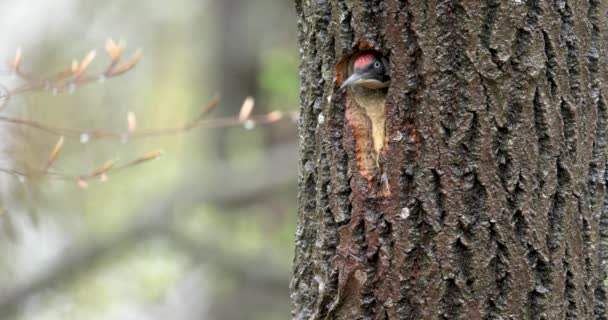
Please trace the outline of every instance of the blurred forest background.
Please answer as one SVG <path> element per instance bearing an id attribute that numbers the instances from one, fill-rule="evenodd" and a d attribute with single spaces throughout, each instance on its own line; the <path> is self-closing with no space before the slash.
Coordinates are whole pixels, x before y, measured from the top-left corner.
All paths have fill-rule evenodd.
<path id="1" fill-rule="evenodd" d="M 43 168 L 60 136 L 0 121 L 1 145 L 0 168 L 27 173 L 27 177 L 0 174 L 0 319 L 288 319 L 290 310 L 288 286 L 295 226 L 297 123 L 288 117 L 272 124 L 214 129 L 197 128 L 180 134 L 138 139 L 90 139 L 66 136 L 62 149 L 52 168 L 72 175 L 90 172 L 108 160 L 123 164 L 159 148 L 164 156 L 115 173 L 109 172 L 105 182 L 92 178 L 85 189 L 74 181 L 64 181 L 35 173 Z M 22 68 L 44 75 L 70 67 L 72 59 L 81 59 L 93 48 L 98 52 L 88 71 L 103 70 L 109 60 L 103 46 L 108 37 L 127 41 L 125 57 L 142 47 L 144 57 L 134 69 L 119 77 L 77 87 L 75 91 L 53 94 L 49 89 L 14 96 L 0 114 L 59 127 L 122 130 L 127 126 L 127 113 L 136 113 L 138 129 L 171 128 L 190 122 L 216 92 L 223 98 L 210 118 L 237 117 L 246 96 L 256 97 L 255 115 L 273 111 L 294 112 L 298 110 L 298 60 L 296 22 L 291 0 L 177 0 L 169 2 L 138 0 L 107 1 L 43 0 L 1 1 L 0 6 L 1 62 L 12 62 L 18 47 L 23 48 Z M 19 84 L 19 79 L 4 71 L 0 83 L 10 88 Z"/>

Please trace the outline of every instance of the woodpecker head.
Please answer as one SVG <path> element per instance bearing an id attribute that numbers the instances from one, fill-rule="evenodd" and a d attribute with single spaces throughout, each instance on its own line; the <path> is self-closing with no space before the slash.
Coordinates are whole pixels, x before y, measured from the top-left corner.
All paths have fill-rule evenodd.
<path id="1" fill-rule="evenodd" d="M 390 83 L 389 67 L 387 59 L 373 52 L 367 52 L 355 57 L 349 70 L 352 70 L 351 75 L 344 81 L 340 87 L 342 89 L 349 87 L 361 86 L 370 89 L 379 89 L 388 87 Z"/>

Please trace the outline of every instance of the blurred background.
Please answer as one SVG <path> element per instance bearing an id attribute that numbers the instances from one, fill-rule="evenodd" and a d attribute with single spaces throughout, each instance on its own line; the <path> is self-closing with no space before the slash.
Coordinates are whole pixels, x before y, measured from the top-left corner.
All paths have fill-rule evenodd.
<path id="1" fill-rule="evenodd" d="M 270 124 L 191 129 L 182 133 L 137 139 L 91 139 L 67 135 L 52 170 L 71 175 L 90 173 L 110 159 L 119 165 L 140 158 L 150 150 L 162 150 L 164 156 L 117 172 L 109 171 L 106 179 L 89 179 L 85 185 L 42 174 L 59 135 L 0 120 L 0 169 L 9 171 L 0 174 L 0 319 L 289 319 L 290 306 L 288 289 L 296 215 L 297 147 L 297 120 L 288 117 Z M 136 115 L 138 130 L 178 127 L 192 120 L 216 92 L 222 96 L 219 106 L 209 118 L 237 118 L 245 97 L 255 97 L 254 115 L 263 115 L 273 111 L 294 112 L 298 110 L 298 60 L 296 20 L 291 0 L 176 0 L 169 2 L 138 0 L 107 1 L 43 0 L 0 1 L 0 57 L 7 69 L 19 46 L 23 50 L 21 67 L 35 74 L 47 75 L 70 67 L 73 59 L 81 60 L 93 48 L 98 54 L 86 73 L 104 70 L 110 60 L 103 47 L 108 37 L 126 40 L 125 58 L 141 47 L 144 56 L 135 68 L 122 76 L 76 87 L 74 91 L 55 94 L 49 88 L 13 96 L 0 115 L 60 127 L 125 131 L 129 111 Z M 23 80 L 3 71 L 0 83 L 9 88 L 17 87 Z"/>

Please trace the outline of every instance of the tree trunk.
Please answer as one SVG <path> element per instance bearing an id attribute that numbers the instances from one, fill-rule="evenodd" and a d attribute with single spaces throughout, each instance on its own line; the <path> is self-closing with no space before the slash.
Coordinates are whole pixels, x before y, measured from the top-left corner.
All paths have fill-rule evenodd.
<path id="1" fill-rule="evenodd" d="M 209 73 L 209 69 L 213 69 L 214 78 L 210 79 L 204 79 L 214 86 L 213 90 L 223 94 L 216 115 L 228 117 L 238 114 L 243 102 L 247 96 L 258 97 L 259 53 L 259 26 L 252 23 L 249 10 L 252 6 L 251 1 L 243 0 L 212 0 L 212 5 L 215 22 L 211 30 L 214 42 L 218 44 L 217 48 L 209 47 L 209 43 L 201 42 L 204 51 L 214 49 L 211 63 L 204 63 L 203 75 Z M 220 161 L 226 161 L 229 157 L 228 151 L 231 143 L 229 135 L 230 128 L 218 128 L 211 133 L 212 141 L 212 153 L 205 149 L 206 154 L 210 154 Z M 201 137 L 207 142 L 211 132 L 204 132 Z M 210 93 L 204 92 L 205 96 Z"/>
<path id="2" fill-rule="evenodd" d="M 607 128 L 606 84 L 607 28 L 606 1 L 485 0 L 481 1 L 331 0 L 296 0 L 301 43 L 301 148 L 298 221 L 292 293 L 294 319 L 606 319 L 605 259 L 608 252 L 608 200 L 606 196 Z M 337 89 L 341 77 L 336 67 L 345 56 L 364 47 L 374 48 L 389 57 L 392 80 L 386 100 L 386 140 L 380 159 L 386 177 L 379 184 L 361 171 L 361 140 L 370 138 L 357 133 L 357 126 L 348 115 L 348 93 Z"/>

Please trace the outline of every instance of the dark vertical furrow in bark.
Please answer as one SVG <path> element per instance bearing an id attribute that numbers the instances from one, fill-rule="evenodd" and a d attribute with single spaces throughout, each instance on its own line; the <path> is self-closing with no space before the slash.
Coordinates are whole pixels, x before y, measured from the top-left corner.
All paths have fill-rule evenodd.
<path id="1" fill-rule="evenodd" d="M 606 216 L 607 199 L 606 194 L 606 145 L 608 141 L 608 112 L 602 88 L 605 78 L 606 71 L 604 66 L 606 62 L 606 40 L 605 32 L 607 24 L 606 15 L 606 4 L 597 0 L 590 0 L 588 14 L 591 25 L 591 43 L 588 55 L 591 87 L 592 87 L 591 98 L 597 110 L 596 136 L 593 142 L 593 154 L 589 168 L 588 183 L 588 188 L 590 195 L 591 217 L 591 246 L 597 246 L 599 241 L 599 250 L 595 254 L 588 280 L 591 284 L 594 296 L 594 314 L 596 319 L 606 320 L 606 295 L 605 280 L 608 276 L 606 271 L 607 251 L 608 227 Z"/>
<path id="2" fill-rule="evenodd" d="M 571 320 L 578 319 L 577 304 L 577 298 L 576 294 L 577 290 L 573 274 L 570 269 L 569 264 L 565 258 L 563 262 L 563 267 L 565 274 L 564 294 L 566 306 L 565 307 L 566 311 L 565 315 L 565 319 Z M 568 257 L 568 251 L 566 251 L 566 257 Z"/>
<path id="3" fill-rule="evenodd" d="M 316 173 L 317 177 L 317 183 L 316 188 L 317 192 L 316 204 L 315 220 L 322 222 L 317 231 L 325 236 L 319 238 L 316 244 L 319 248 L 311 258 L 316 261 L 324 261 L 315 265 L 315 280 L 319 286 L 323 286 L 323 290 L 319 290 L 319 301 L 326 306 L 331 302 L 337 291 L 337 285 L 335 277 L 332 277 L 332 271 L 331 260 L 335 255 L 335 249 L 338 241 L 337 236 L 337 229 L 333 214 L 330 209 L 329 197 L 327 192 L 318 192 L 320 190 L 327 190 L 330 183 L 330 171 L 328 155 L 325 146 L 317 144 L 321 150 L 316 156 L 318 160 L 316 167 L 318 168 Z M 321 309 L 323 315 L 325 310 Z"/>
<path id="4" fill-rule="evenodd" d="M 593 288 L 592 288 L 595 277 L 593 267 L 593 263 L 591 253 L 591 248 L 593 244 L 592 240 L 594 235 L 589 222 L 587 218 L 583 217 L 582 220 L 583 229 L 582 231 L 584 260 L 585 272 L 584 277 L 585 293 L 588 297 L 586 298 L 590 301 L 593 300 L 589 296 L 592 292 Z M 583 206 L 586 204 L 583 204 L 583 199 L 580 199 L 581 207 L 580 211 L 584 211 Z"/>
<path id="5" fill-rule="evenodd" d="M 335 16 L 337 21 L 336 25 L 338 26 L 335 37 L 337 38 L 337 43 L 354 43 L 354 35 L 352 32 L 352 22 L 353 14 L 348 8 L 346 2 L 336 2 L 332 2 L 333 7 L 333 11 L 337 13 Z M 347 48 L 342 48 L 343 52 L 347 50 Z"/>
<path id="6" fill-rule="evenodd" d="M 543 257 L 541 253 L 532 249 L 528 256 L 528 264 L 532 267 L 534 274 L 534 289 L 528 293 L 527 310 L 527 317 L 530 319 L 549 319 L 546 317 L 547 307 L 547 296 L 551 289 L 551 285 L 550 281 L 551 271 L 546 257 Z"/>
<path id="7" fill-rule="evenodd" d="M 543 30 L 542 32 L 543 36 L 544 49 L 546 58 L 545 67 L 545 76 L 549 83 L 551 97 L 555 98 L 559 89 L 558 87 L 557 80 L 556 81 L 558 71 L 557 68 L 557 64 L 556 51 L 547 31 Z"/>
<path id="8" fill-rule="evenodd" d="M 512 41 L 501 40 L 497 55 L 510 57 L 500 65 L 502 76 L 499 80 L 499 86 L 504 89 L 494 90 L 493 100 L 496 101 L 494 112 L 496 159 L 498 174 L 506 199 L 505 218 L 499 220 L 500 230 L 506 233 L 506 247 L 511 256 L 536 256 L 543 245 L 536 242 L 536 234 L 542 226 L 535 208 L 537 199 L 532 191 L 538 188 L 539 183 L 536 179 L 539 154 L 532 151 L 540 149 L 538 136 L 531 136 L 528 132 L 534 132 L 536 127 L 535 108 L 536 84 L 543 73 L 542 66 L 538 64 L 538 57 L 543 57 L 542 34 L 540 30 L 543 12 L 538 1 L 527 1 L 525 6 L 510 9 L 521 10 L 521 24 L 512 31 Z M 510 284 L 507 293 L 511 302 L 505 306 L 517 318 L 522 318 L 531 310 L 542 313 L 546 308 L 543 289 L 537 287 L 536 282 L 546 277 L 535 265 L 512 259 L 507 262 L 510 272 L 518 281 Z"/>
<path id="9" fill-rule="evenodd" d="M 429 186 L 428 193 L 430 197 L 423 202 L 422 207 L 425 214 L 422 218 L 423 222 L 427 224 L 436 232 L 440 231 L 445 221 L 446 214 L 446 196 L 443 191 L 445 187 L 442 186 L 442 175 L 435 169 L 431 169 L 429 174 L 427 175 L 429 179 L 428 184 Z"/>
<path id="10" fill-rule="evenodd" d="M 350 183 L 350 177 L 348 165 L 348 156 L 342 144 L 344 136 L 343 131 L 340 126 L 344 121 L 344 108 L 339 96 L 333 95 L 333 99 L 336 99 L 335 104 L 330 106 L 326 117 L 326 129 L 328 141 L 330 168 L 329 168 L 332 179 L 330 187 L 327 191 L 330 195 L 329 202 L 335 221 L 339 227 L 349 222 L 352 208 L 349 200 L 351 192 Z"/>
<path id="11" fill-rule="evenodd" d="M 478 277 L 476 284 L 477 299 L 481 302 L 480 309 L 484 312 L 483 319 L 500 319 L 503 312 L 509 308 L 509 293 L 512 287 L 512 271 L 509 265 L 510 255 L 505 243 L 505 230 L 499 226 L 504 217 L 502 205 L 496 207 L 496 203 L 507 203 L 501 193 L 504 190 L 499 175 L 499 167 L 487 168 L 479 172 L 477 179 L 483 188 L 482 197 L 479 201 L 479 211 L 481 217 L 476 230 L 478 244 L 472 247 L 478 248 L 487 246 L 487 252 L 480 251 L 481 260 L 476 262 L 487 277 Z M 481 81 L 484 95 L 484 102 L 482 110 L 483 116 L 478 117 L 480 124 L 480 140 L 479 161 L 491 163 L 495 156 L 495 134 L 491 132 L 494 124 L 487 112 L 496 108 L 496 91 L 497 83 L 482 77 Z"/>
<path id="12" fill-rule="evenodd" d="M 462 293 L 459 286 L 456 284 L 454 279 L 448 279 L 446 282 L 446 286 L 445 293 L 442 299 L 443 304 L 446 308 L 442 311 L 441 318 L 446 320 L 457 319 L 462 319 L 462 306 L 464 298 L 463 299 Z"/>
<path id="13" fill-rule="evenodd" d="M 544 194 L 547 176 L 549 175 L 548 166 L 552 160 L 552 150 L 553 144 L 551 141 L 551 134 L 549 130 L 549 125 L 547 121 L 548 114 L 547 113 L 547 106 L 542 97 L 538 87 L 535 92 L 533 103 L 534 107 L 534 116 L 535 130 L 537 138 L 538 152 L 539 161 L 537 167 L 537 179 L 541 193 Z"/>
<path id="14" fill-rule="evenodd" d="M 437 47 L 437 62 L 440 66 L 440 76 L 438 85 L 442 87 L 438 98 L 439 120 L 441 127 L 440 140 L 443 145 L 453 146 L 449 153 L 445 153 L 438 168 L 432 171 L 437 187 L 437 194 L 444 197 L 442 208 L 440 224 L 434 228 L 441 231 L 434 240 L 438 249 L 436 253 L 438 262 L 441 266 L 445 282 L 440 303 L 440 311 L 443 319 L 462 319 L 468 312 L 465 302 L 470 298 L 467 277 L 470 271 L 470 264 L 462 264 L 466 257 L 468 248 L 459 238 L 462 234 L 461 214 L 465 214 L 465 206 L 460 182 L 464 173 L 462 169 L 470 153 L 463 148 L 461 142 L 469 127 L 468 123 L 472 118 L 472 114 L 465 114 L 469 99 L 466 89 L 467 85 L 466 80 L 469 71 L 466 50 L 468 45 L 466 33 L 467 13 L 461 1 L 438 1 L 435 10 L 438 27 L 438 41 L 445 45 Z M 461 168 L 461 171 L 451 170 L 456 167 Z"/>
<path id="15" fill-rule="evenodd" d="M 604 190 L 605 182 L 603 178 L 604 172 L 606 145 L 608 137 L 608 122 L 606 106 L 600 90 L 601 77 L 600 70 L 600 58 L 599 54 L 601 47 L 599 13 L 599 1 L 591 1 L 588 13 L 588 19 L 591 24 L 591 42 L 590 49 L 587 55 L 591 87 L 591 95 L 592 103 L 595 107 L 595 115 L 596 119 L 594 131 L 595 131 L 592 149 L 591 159 L 588 167 L 587 184 L 587 198 L 592 209 L 591 211 L 595 212 L 601 204 L 601 199 L 604 195 Z M 597 218 L 592 218 L 594 219 L 597 224 Z"/>
<path id="16" fill-rule="evenodd" d="M 601 2 L 596 0 L 590 0 L 587 18 L 590 24 L 590 46 L 587 54 L 589 74 L 589 79 L 591 87 L 590 101 L 594 108 L 596 120 L 594 129 L 595 133 L 592 148 L 592 153 L 588 169 L 586 189 L 586 197 L 589 207 L 589 212 L 585 219 L 585 241 L 584 245 L 586 249 L 585 262 L 587 272 L 585 282 L 586 290 L 589 295 L 593 294 L 593 307 L 596 318 L 602 318 L 601 314 L 605 312 L 604 307 L 605 296 L 603 292 L 602 280 L 606 275 L 596 273 L 603 258 L 592 249 L 595 243 L 601 242 L 600 215 L 595 213 L 600 211 L 605 197 L 605 181 L 603 177 L 605 173 L 607 133 L 608 123 L 606 106 L 602 95 L 600 86 L 602 82 L 600 53 L 604 44 L 602 42 L 602 13 Z"/>
<path id="17" fill-rule="evenodd" d="M 559 158 L 555 164 L 557 171 L 557 178 L 558 182 L 556 188 L 557 192 L 553 195 L 552 204 L 548 214 L 549 230 L 547 238 L 547 246 L 551 253 L 558 253 L 558 251 L 562 245 L 564 239 L 563 234 L 564 229 L 563 222 L 565 213 L 566 201 L 564 194 L 560 190 L 566 189 L 571 180 L 570 175 L 566 168 L 564 168 L 563 164 Z"/>
<path id="18" fill-rule="evenodd" d="M 581 90 L 581 70 L 578 51 L 577 34 L 575 28 L 575 19 L 572 5 L 565 0 L 555 0 L 556 11 L 560 14 L 561 20 L 560 38 L 562 43 L 565 43 L 566 51 L 566 59 L 568 75 L 568 81 L 570 88 L 570 93 L 573 99 L 578 103 L 580 98 L 582 97 Z"/>
<path id="19" fill-rule="evenodd" d="M 522 195 L 524 194 L 524 190 L 522 189 L 520 184 L 518 183 L 513 191 L 512 196 L 509 200 L 509 206 L 512 213 L 511 219 L 511 223 L 514 227 L 513 229 L 515 237 L 521 244 L 522 246 L 526 246 L 529 228 L 528 223 L 521 208 L 522 204 Z"/>
<path id="20" fill-rule="evenodd" d="M 551 128 L 551 122 L 547 121 L 551 118 L 551 111 L 544 92 L 550 92 L 551 81 L 546 77 L 540 81 L 543 88 L 536 87 L 533 103 L 534 113 L 534 129 L 537 138 L 538 152 L 535 178 L 539 193 L 534 210 L 535 210 L 536 232 L 534 247 L 530 249 L 528 265 L 534 270 L 534 289 L 528 293 L 528 315 L 530 319 L 549 319 L 559 317 L 559 300 L 553 299 L 555 288 L 553 280 L 555 273 L 547 245 L 546 234 L 552 232 L 551 228 L 559 228 L 559 224 L 550 221 L 558 220 L 562 210 L 557 200 L 557 195 L 554 195 L 556 186 L 555 152 L 555 140 Z"/>
<path id="21" fill-rule="evenodd" d="M 497 291 L 486 298 L 484 309 L 485 314 L 483 320 L 491 320 L 500 319 L 503 312 L 507 310 L 508 300 L 508 293 L 512 279 L 511 275 L 508 271 L 508 267 L 507 263 L 510 259 L 507 249 L 501 242 L 497 241 L 498 237 L 495 230 L 495 224 L 491 225 L 490 237 L 494 242 L 496 252 L 494 257 L 490 260 L 489 271 L 493 273 L 493 278 Z"/>
<path id="22" fill-rule="evenodd" d="M 599 213 L 599 246 L 598 250 L 599 260 L 599 270 L 597 284 L 594 293 L 595 301 L 594 312 L 595 318 L 603 320 L 608 319 L 606 303 L 607 295 L 605 282 L 608 277 L 608 264 L 605 262 L 608 261 L 608 197 L 604 197 L 604 201 L 601 209 Z M 608 181 L 608 170 L 604 170 L 604 181 Z M 604 163 L 605 167 L 608 163 Z"/>
<path id="23" fill-rule="evenodd" d="M 592 234 L 591 245 L 596 246 L 599 241 L 599 249 L 592 263 L 589 282 L 592 282 L 595 300 L 594 312 L 598 319 L 606 319 L 605 315 L 606 311 L 606 290 L 604 285 L 604 281 L 608 276 L 605 267 L 605 263 L 608 258 L 606 247 L 608 232 L 606 221 L 606 209 L 608 198 L 606 195 L 606 176 L 608 171 L 606 169 L 606 145 L 608 138 L 607 131 L 603 129 L 608 127 L 608 112 L 603 95 L 600 94 L 597 103 L 598 109 L 597 138 L 594 144 L 594 153 L 589 172 L 588 185 L 588 190 L 592 194 L 590 202 L 592 213 L 592 221 L 591 226 Z M 600 270 L 599 274 L 597 271 L 598 267 Z"/>
<path id="24" fill-rule="evenodd" d="M 576 107 L 568 102 L 563 98 L 560 105 L 560 111 L 563 124 L 563 131 L 564 141 L 566 145 L 566 154 L 572 156 L 576 155 L 577 149 L 577 130 L 576 111 Z"/>
<path id="25" fill-rule="evenodd" d="M 480 173 L 474 165 L 466 168 L 462 178 L 462 190 L 464 197 L 465 210 L 462 215 L 460 224 L 462 231 L 459 242 L 462 248 L 461 261 L 463 265 L 463 277 L 459 280 L 465 282 L 465 289 L 469 298 L 466 312 L 468 316 L 480 318 L 487 307 L 487 298 L 490 293 L 490 277 L 475 277 L 481 272 L 486 272 L 492 255 L 497 251 L 495 245 L 490 238 L 490 219 L 485 215 L 488 196 L 487 189 L 480 180 Z M 478 109 L 472 113 L 470 124 L 462 144 L 468 155 L 464 160 L 470 163 L 477 163 L 481 162 L 482 137 L 483 133 L 482 124 L 478 114 L 485 106 L 481 105 Z"/>
<path id="26" fill-rule="evenodd" d="M 485 0 L 483 6 L 483 23 L 479 35 L 481 39 L 481 45 L 486 49 L 492 54 L 493 60 L 497 59 L 495 55 L 497 51 L 492 46 L 491 39 L 492 41 L 492 35 L 496 26 L 496 22 L 499 8 L 500 8 L 500 1 L 496 0 Z"/>
<path id="27" fill-rule="evenodd" d="M 568 313 L 583 314 L 588 314 L 593 297 L 590 286 L 586 284 L 587 274 L 585 266 L 589 264 L 588 259 L 590 254 L 589 249 L 585 242 L 586 237 L 585 220 L 591 218 L 587 198 L 581 199 L 586 193 L 586 178 L 588 174 L 588 165 L 592 157 L 592 140 L 584 137 L 593 136 L 597 115 L 596 108 L 589 108 L 589 101 L 593 94 L 589 89 L 591 87 L 588 81 L 593 77 L 593 69 L 589 70 L 590 65 L 584 62 L 583 54 L 587 54 L 592 46 L 588 35 L 592 33 L 589 29 L 590 23 L 586 19 L 591 9 L 587 3 L 573 5 L 567 2 L 558 4 L 558 12 L 561 17 L 561 36 L 566 48 L 566 61 L 570 90 L 567 101 L 562 104 L 562 114 L 564 129 L 564 135 L 568 157 L 564 159 L 570 170 L 574 179 L 569 191 L 574 197 L 569 197 L 572 202 L 565 224 L 568 230 L 577 230 L 578 235 L 569 234 L 571 245 L 569 267 L 576 271 L 572 271 L 572 287 L 575 291 L 572 295 L 575 303 L 570 305 L 576 309 Z"/>

